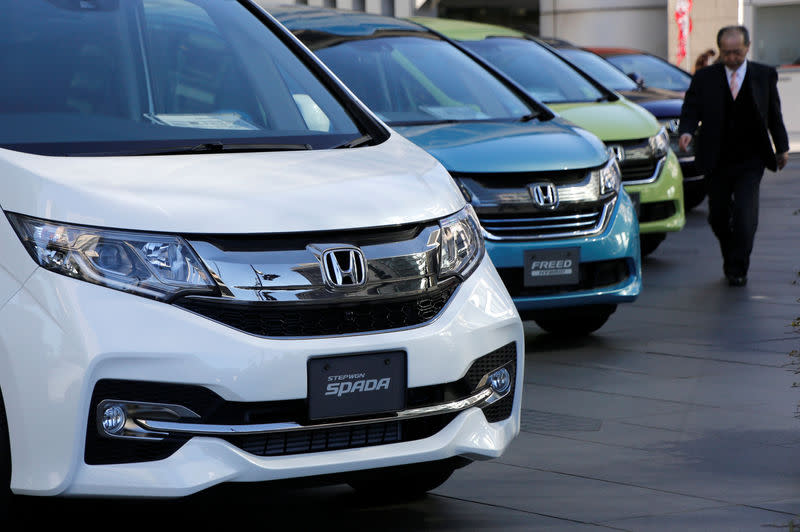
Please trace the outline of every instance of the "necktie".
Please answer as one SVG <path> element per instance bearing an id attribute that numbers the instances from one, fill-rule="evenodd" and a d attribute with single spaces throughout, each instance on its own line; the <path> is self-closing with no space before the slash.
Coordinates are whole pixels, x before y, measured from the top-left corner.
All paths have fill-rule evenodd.
<path id="1" fill-rule="evenodd" d="M 738 76 L 738 71 L 733 71 L 730 81 L 730 88 L 733 99 L 735 100 L 738 94 L 739 89 Z"/>

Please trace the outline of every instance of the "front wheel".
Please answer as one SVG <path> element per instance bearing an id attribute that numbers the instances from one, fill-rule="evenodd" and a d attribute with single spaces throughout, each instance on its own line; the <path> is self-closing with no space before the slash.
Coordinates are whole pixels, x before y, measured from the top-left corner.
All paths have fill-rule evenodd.
<path id="1" fill-rule="evenodd" d="M 428 492 L 443 484 L 461 464 L 455 465 L 450 463 L 440 464 L 430 464 L 422 463 L 361 472 L 354 475 L 346 482 L 354 489 L 361 494 L 373 498 L 384 500 L 406 500 L 415 499 L 423 496 Z"/>
<path id="2" fill-rule="evenodd" d="M 641 256 L 644 257 L 651 254 L 666 238 L 666 233 L 649 233 L 645 234 L 640 234 L 640 240 Z"/>
<path id="3" fill-rule="evenodd" d="M 523 320 L 527 317 L 534 320 L 537 325 L 548 333 L 561 336 L 585 336 L 594 332 L 602 327 L 616 309 L 616 305 L 588 305 L 588 306 L 563 309 L 554 309 L 536 312 L 531 314 L 521 313 Z"/>

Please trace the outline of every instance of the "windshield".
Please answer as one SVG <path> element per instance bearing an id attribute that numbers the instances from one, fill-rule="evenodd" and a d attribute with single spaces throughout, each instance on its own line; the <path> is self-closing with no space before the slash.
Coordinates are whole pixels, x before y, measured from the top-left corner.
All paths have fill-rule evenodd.
<path id="1" fill-rule="evenodd" d="M 50 155 L 131 154 L 186 145 L 242 143 L 319 148 L 333 147 L 363 134 L 343 107 L 291 50 L 241 4 L 232 1 L 205 0 L 0 0 L 0 71 L 4 76 L 0 88 L 0 147 Z"/>
<path id="2" fill-rule="evenodd" d="M 577 102 L 588 102 L 597 101 L 605 96 L 602 92 L 573 68 L 556 55 L 532 41 L 518 38 L 500 37 L 494 37 L 476 41 L 463 41 L 462 44 L 482 57 L 504 72 L 521 85 L 533 96 L 544 103 Z"/>
<path id="3" fill-rule="evenodd" d="M 643 79 L 646 86 L 659 88 L 682 92 L 688 89 L 691 79 L 689 74 L 656 57 L 642 54 L 633 54 L 631 55 L 617 55 L 607 57 L 608 61 L 625 73 L 637 72 Z"/>
<path id="4" fill-rule="evenodd" d="M 618 91 L 630 91 L 639 89 L 637 84 L 614 66 L 604 59 L 594 53 L 579 49 L 563 48 L 559 52 L 600 83 L 609 88 Z"/>
<path id="5" fill-rule="evenodd" d="M 531 113 L 531 109 L 505 85 L 465 54 L 449 43 L 436 39 L 411 36 L 400 36 L 350 40 L 314 51 L 368 107 L 385 121 L 393 125 L 456 121 L 518 119 Z"/>

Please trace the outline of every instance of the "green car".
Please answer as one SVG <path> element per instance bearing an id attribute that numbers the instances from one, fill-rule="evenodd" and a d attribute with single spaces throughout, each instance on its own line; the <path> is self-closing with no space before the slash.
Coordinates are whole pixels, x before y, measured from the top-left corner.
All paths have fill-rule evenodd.
<path id="1" fill-rule="evenodd" d="M 601 84 L 561 57 L 546 44 L 522 32 L 499 26 L 440 18 L 412 17 L 412 21 L 429 28 L 451 39 L 512 79 L 535 98 L 563 117 L 598 136 L 616 155 L 621 167 L 624 188 L 638 206 L 642 255 L 652 253 L 669 233 L 681 230 L 685 224 L 682 172 L 677 158 L 670 148 L 668 133 L 650 112 Z"/>

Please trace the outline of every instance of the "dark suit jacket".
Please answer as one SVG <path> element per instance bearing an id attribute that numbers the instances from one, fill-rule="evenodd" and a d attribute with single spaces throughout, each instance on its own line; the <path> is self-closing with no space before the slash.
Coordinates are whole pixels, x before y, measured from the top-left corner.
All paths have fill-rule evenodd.
<path id="1" fill-rule="evenodd" d="M 723 64 L 718 63 L 696 71 L 685 95 L 680 119 L 679 134 L 688 133 L 694 134 L 699 124 L 700 128 L 695 144 L 696 165 L 707 174 L 717 167 L 720 157 L 726 97 L 730 92 Z M 777 86 L 777 71 L 772 67 L 748 60 L 745 83 L 750 83 L 750 89 L 761 127 L 753 137 L 758 144 L 756 151 L 761 155 L 765 166 L 774 171 L 778 170 L 775 154 L 789 151 L 788 135 L 782 118 L 780 102 Z"/>

